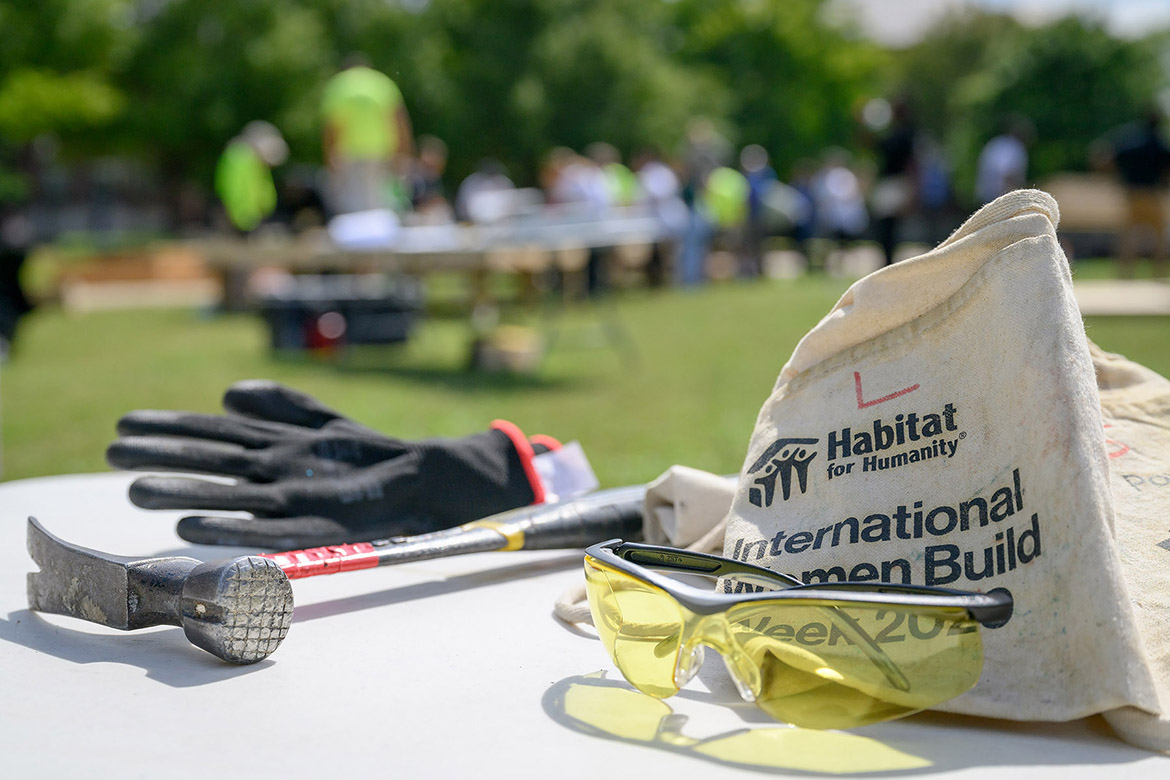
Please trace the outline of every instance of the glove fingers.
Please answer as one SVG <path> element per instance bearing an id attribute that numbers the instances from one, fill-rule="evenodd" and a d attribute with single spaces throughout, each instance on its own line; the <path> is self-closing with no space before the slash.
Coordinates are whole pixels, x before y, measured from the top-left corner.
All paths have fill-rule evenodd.
<path id="1" fill-rule="evenodd" d="M 187 516 L 178 521 L 177 530 L 180 537 L 192 543 L 266 548 L 287 551 L 351 542 L 368 541 L 374 537 L 368 531 L 364 534 L 355 532 L 335 520 L 319 517 L 274 518 L 264 519 L 205 516 Z"/>
<path id="2" fill-rule="evenodd" d="M 173 436 L 218 441 L 236 444 L 251 448 L 266 446 L 291 432 L 289 427 L 277 424 L 226 416 L 167 410 L 136 410 L 126 414 L 118 421 L 117 432 L 123 436 Z"/>
<path id="3" fill-rule="evenodd" d="M 333 420 L 341 418 L 339 414 L 308 395 L 277 383 L 265 380 L 249 380 L 234 384 L 224 393 L 223 404 L 225 409 L 236 414 L 261 420 L 266 420 L 304 427 L 319 428 Z"/>
<path id="4" fill-rule="evenodd" d="M 134 505 L 148 509 L 189 509 L 193 508 L 238 511 L 247 511 L 263 515 L 281 514 L 285 507 L 280 492 L 271 486 L 243 482 L 229 484 L 189 478 L 146 476 L 134 481 L 129 488 L 129 498 Z"/>
<path id="5" fill-rule="evenodd" d="M 107 449 L 106 458 L 109 465 L 118 469 L 137 470 L 161 470 L 190 471 L 239 477 L 252 478 L 256 476 L 255 455 L 240 445 L 221 442 L 160 436 L 125 436 L 112 442 Z"/>

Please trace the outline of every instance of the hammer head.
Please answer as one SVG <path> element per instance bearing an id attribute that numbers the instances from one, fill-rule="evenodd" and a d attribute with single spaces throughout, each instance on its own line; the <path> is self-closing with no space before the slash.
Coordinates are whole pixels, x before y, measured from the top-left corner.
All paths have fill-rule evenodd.
<path id="1" fill-rule="evenodd" d="M 293 594 L 288 578 L 273 560 L 248 555 L 224 562 L 201 563 L 191 570 L 183 585 L 180 608 L 185 635 L 195 645 L 229 662 L 243 664 L 258 662 L 273 653 L 287 634 L 293 613 Z"/>
<path id="2" fill-rule="evenodd" d="M 191 643 L 231 663 L 255 663 L 273 652 L 287 634 L 293 611 L 292 589 L 286 576 L 273 560 L 250 556 L 206 564 L 185 556 L 138 559 L 112 555 L 74 545 L 49 534 L 34 518 L 29 518 L 27 548 L 41 571 L 28 574 L 28 596 L 30 609 L 75 617 L 126 631 L 154 625 L 181 625 Z"/>

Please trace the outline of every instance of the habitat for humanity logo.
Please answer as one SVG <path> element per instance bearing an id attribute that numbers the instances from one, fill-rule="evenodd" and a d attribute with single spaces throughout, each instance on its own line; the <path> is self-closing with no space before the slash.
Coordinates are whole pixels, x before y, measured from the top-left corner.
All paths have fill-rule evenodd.
<path id="1" fill-rule="evenodd" d="M 758 507 L 770 507 L 774 501 L 777 478 L 780 481 L 783 499 L 788 500 L 791 494 L 793 474 L 795 474 L 802 494 L 806 492 L 807 486 L 809 464 L 818 454 L 811 448 L 820 440 L 816 438 L 780 438 L 768 447 L 748 471 L 749 476 L 758 472 L 764 472 L 754 479 L 753 483 L 758 486 L 749 488 L 749 502 Z"/>

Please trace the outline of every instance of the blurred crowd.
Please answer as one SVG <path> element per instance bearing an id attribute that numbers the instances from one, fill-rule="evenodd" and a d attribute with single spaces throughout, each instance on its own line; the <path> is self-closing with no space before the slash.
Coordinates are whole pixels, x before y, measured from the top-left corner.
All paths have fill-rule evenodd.
<path id="1" fill-rule="evenodd" d="M 603 220 L 631 214 L 650 215 L 659 227 L 646 271 L 651 282 L 697 285 L 714 275 L 753 278 L 767 273 L 770 248 L 785 245 L 805 269 L 824 269 L 832 252 L 867 240 L 880 248 L 882 263 L 891 264 L 906 241 L 929 244 L 939 241 L 961 220 L 971 199 L 958 196 L 953 187 L 951 167 L 938 141 L 919 129 L 907 101 L 875 99 L 866 104 L 859 121 L 857 146 L 867 153 L 859 160 L 842 147 L 826 148 L 818 158 L 799 160 L 785 178 L 778 175 L 764 146 L 750 143 L 737 150 L 712 120 L 697 116 L 687 124 L 682 145 L 669 153 L 653 148 L 634 149 L 626 159 L 610 142 L 598 141 L 579 151 L 563 147 L 548 150 L 540 160 L 537 186 L 518 186 L 500 160 L 482 159 L 475 171 L 452 188 L 446 174 L 447 144 L 434 136 L 422 136 L 415 142 L 401 92 L 389 78 L 355 59 L 326 85 L 322 108 L 324 169 L 312 175 L 286 175 L 278 192 L 270 170 L 283 164 L 288 150 L 275 126 L 253 121 L 226 147 L 217 177 L 217 190 L 231 224 L 244 233 L 277 223 L 295 231 L 351 214 L 382 216 L 396 224 L 498 223 L 521 215 Z M 1025 118 L 1011 117 L 979 156 L 975 199 L 981 204 L 1026 183 L 1028 148 L 1033 134 Z M 598 257 L 590 257 L 590 289 L 596 289 Z"/>
<path id="2" fill-rule="evenodd" d="M 785 178 L 777 174 L 763 145 L 748 144 L 737 150 L 712 120 L 697 116 L 688 122 L 681 147 L 670 152 L 652 148 L 634 149 L 625 160 L 614 145 L 600 140 L 579 151 L 558 146 L 541 156 L 537 186 L 518 186 L 500 160 L 486 159 L 455 187 L 448 186 L 446 143 L 434 136 L 422 136 L 415 142 L 401 93 L 389 78 L 355 59 L 326 86 L 322 109 L 324 169 L 314 176 L 288 175 L 278 193 L 269 170 L 282 164 L 288 151 L 275 126 L 254 121 L 226 146 L 216 188 L 234 227 L 245 233 L 275 222 L 296 230 L 348 214 L 384 214 L 396 224 L 496 223 L 538 211 L 552 221 L 571 213 L 575 218 L 612 219 L 635 213 L 654 217 L 658 236 L 645 271 L 653 284 L 699 285 L 712 276 L 750 278 L 768 274 L 772 247 L 783 246 L 803 269 L 824 269 L 833 253 L 865 241 L 880 248 L 880 263 L 894 263 L 904 243 L 932 244 L 942 239 L 964 216 L 973 199 L 977 206 L 1027 183 L 1028 150 L 1034 132 L 1024 117 L 1009 117 L 980 152 L 974 198 L 954 192 L 952 168 L 938 141 L 919 129 L 907 100 L 872 99 L 861 112 L 856 146 L 866 153 L 858 159 L 842 147 L 826 148 L 818 158 L 799 160 Z M 590 258 L 590 290 L 600 286 L 597 251 Z"/>
<path id="3" fill-rule="evenodd" d="M 579 151 L 559 146 L 542 155 L 537 186 L 518 186 L 500 160 L 486 159 L 454 188 L 446 178 L 447 145 L 432 135 L 413 140 L 402 96 L 389 78 L 354 60 L 326 86 L 322 109 L 324 168 L 316 173 L 288 172 L 278 192 L 271 171 L 285 162 L 288 150 L 277 128 L 265 122 L 252 122 L 226 146 L 215 184 L 230 223 L 241 233 L 279 224 L 294 231 L 326 223 L 340 215 L 382 213 L 403 224 L 494 223 L 540 211 L 552 221 L 571 213 L 574 218 L 611 219 L 635 213 L 654 217 L 659 236 L 646 271 L 652 283 L 700 284 L 713 274 L 749 278 L 765 274 L 768 248 L 783 238 L 811 270 L 825 267 L 826 252 L 864 240 L 877 241 L 885 263 L 892 263 L 902 241 L 936 242 L 962 218 L 948 164 L 938 144 L 917 129 L 907 103 L 876 100 L 865 107 L 859 143 L 872 154 L 860 163 L 841 147 L 827 148 L 818 159 L 799 160 L 786 180 L 775 172 L 765 147 L 750 143 L 737 151 L 711 120 L 699 116 L 689 121 L 681 147 L 669 154 L 653 147 L 635 150 L 624 160 L 616 146 L 600 140 Z M 989 142 L 980 159 L 979 197 L 982 202 L 1025 183 L 1028 135 L 1017 126 Z M 722 260 L 713 270 L 712 255 Z"/>
<path id="4" fill-rule="evenodd" d="M 650 284 L 699 285 L 712 278 L 754 278 L 773 273 L 773 260 L 783 255 L 789 269 L 825 271 L 833 258 L 860 246 L 868 247 L 873 264 L 891 264 L 909 252 L 941 241 L 975 207 L 1029 183 L 1028 158 L 1036 133 L 1026 116 L 1004 116 L 999 133 L 987 140 L 977 158 L 973 192 L 956 192 L 951 163 L 938 140 L 920 128 L 908 100 L 872 98 L 858 114 L 855 154 L 840 147 L 825 148 L 817 158 L 800 159 L 782 176 L 772 166 L 768 150 L 753 142 L 736 149 L 714 121 L 698 116 L 688 123 L 678 149 L 632 149 L 625 158 L 615 146 L 600 140 L 579 151 L 559 146 L 540 156 L 538 181 L 517 183 L 499 160 L 486 159 L 456 185 L 447 174 L 447 143 L 431 135 L 415 138 L 403 95 L 391 79 L 355 56 L 324 87 L 320 110 L 323 166 L 288 164 L 289 148 L 276 125 L 253 120 L 225 144 L 213 185 L 220 205 L 205 227 L 245 235 L 259 231 L 293 233 L 334 225 L 340 217 L 361 215 L 345 224 L 383 231 L 388 238 L 399 225 L 502 224 L 514 218 L 593 220 L 652 218 L 658 230 L 643 271 Z M 1164 188 L 1170 175 L 1170 153 L 1162 137 L 1161 114 L 1152 110 L 1147 117 L 1117 129 L 1089 150 L 1095 167 L 1112 171 L 1126 193 L 1126 223 L 1119 237 L 1120 272 L 1132 276 L 1136 256 L 1150 246 L 1157 275 L 1167 276 Z M 18 319 L 31 307 L 19 286 L 19 267 L 28 248 L 51 232 L 39 224 L 50 211 L 57 220 L 69 210 L 47 201 L 7 206 L 0 218 L 4 273 L 0 277 L 0 356 L 12 340 Z M 187 187 L 181 186 L 131 207 L 136 216 L 157 212 L 162 200 L 178 201 L 172 212 L 183 214 Z M 603 252 L 593 248 L 588 263 L 590 292 L 604 288 Z M 90 198 L 113 225 L 116 197 Z"/>

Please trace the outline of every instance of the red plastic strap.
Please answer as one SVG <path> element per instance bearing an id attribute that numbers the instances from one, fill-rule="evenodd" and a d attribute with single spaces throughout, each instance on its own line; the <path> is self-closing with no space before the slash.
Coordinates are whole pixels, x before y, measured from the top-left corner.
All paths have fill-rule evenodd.
<path id="1" fill-rule="evenodd" d="M 276 562 L 289 579 L 301 578 L 377 567 L 378 563 L 376 547 L 369 543 L 357 543 L 321 547 L 285 552 L 259 554 L 259 557 L 267 558 Z"/>
<path id="2" fill-rule="evenodd" d="M 537 434 L 529 437 L 529 441 L 535 445 L 542 445 L 550 451 L 556 451 L 562 448 L 561 442 L 553 437 L 543 434 Z"/>
<path id="3" fill-rule="evenodd" d="M 506 420 L 498 419 L 491 422 L 491 428 L 502 432 L 509 437 L 518 455 L 534 496 L 532 503 L 537 505 L 545 502 L 545 489 L 533 464 L 535 453 L 531 444 L 518 426 Z"/>

